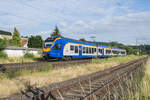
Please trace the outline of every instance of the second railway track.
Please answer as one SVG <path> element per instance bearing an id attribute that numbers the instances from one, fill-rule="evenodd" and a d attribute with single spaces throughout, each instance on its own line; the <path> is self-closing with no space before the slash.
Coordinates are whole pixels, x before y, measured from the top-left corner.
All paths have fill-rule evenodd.
<path id="1" fill-rule="evenodd" d="M 32 70 L 30 71 L 35 70 L 33 71 L 38 70 L 36 71 L 41 70 L 39 69 L 43 66 L 46 66 L 51 65 L 52 70 L 53 69 L 57 67 L 60 67 L 68 65 L 81 64 L 90 63 L 91 61 L 91 59 L 85 59 L 83 60 L 79 60 L 65 61 L 60 61 L 46 62 L 47 61 L 43 62 L 33 62 L 19 63 L 14 63 L 4 64 L 0 64 L 0 71 L 4 73 L 8 71 L 17 71 L 28 70 Z"/>
<path id="2" fill-rule="evenodd" d="M 128 63 L 124 64 L 108 69 L 107 69 L 103 71 L 99 71 L 95 73 L 85 76 L 72 80 L 69 81 L 65 83 L 60 84 L 60 87 L 55 89 L 53 89 L 49 91 L 43 93 L 39 93 L 39 94 L 29 98 L 26 100 L 94 100 L 93 93 L 94 94 L 98 93 L 99 92 L 95 92 L 99 90 L 100 95 L 104 95 L 105 91 L 106 93 L 105 86 L 110 83 L 116 81 L 118 77 L 122 77 L 123 75 L 127 75 L 127 73 L 134 71 L 132 70 L 140 66 L 144 63 L 146 62 L 147 58 L 142 58 L 144 59 L 140 59 L 132 61 Z M 98 89 L 103 88 L 100 90 Z M 91 98 L 92 96 L 93 98 Z M 112 80 L 113 79 L 115 80 Z"/>

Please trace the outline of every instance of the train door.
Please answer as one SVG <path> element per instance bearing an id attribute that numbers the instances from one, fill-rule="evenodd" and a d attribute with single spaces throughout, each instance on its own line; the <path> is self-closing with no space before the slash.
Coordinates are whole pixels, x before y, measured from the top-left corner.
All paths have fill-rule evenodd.
<path id="1" fill-rule="evenodd" d="M 103 51 L 103 57 L 107 56 L 106 55 L 106 48 L 104 48 Z"/>
<path id="2" fill-rule="evenodd" d="M 82 46 L 79 46 L 79 55 L 81 58 L 82 54 Z"/>
<path id="3" fill-rule="evenodd" d="M 104 58 L 105 49 L 103 47 L 102 51 L 102 55 Z"/>
<path id="4" fill-rule="evenodd" d="M 60 57 L 62 53 L 61 46 L 61 44 L 59 43 L 57 44 L 55 44 L 52 49 L 51 51 L 55 57 Z"/>

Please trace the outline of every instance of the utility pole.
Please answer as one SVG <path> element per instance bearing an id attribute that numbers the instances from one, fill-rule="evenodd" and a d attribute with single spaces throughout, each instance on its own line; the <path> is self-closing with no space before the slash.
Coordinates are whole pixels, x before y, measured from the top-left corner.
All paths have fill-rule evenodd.
<path id="1" fill-rule="evenodd" d="M 136 48 L 137 46 L 137 37 L 136 39 Z"/>
<path id="2" fill-rule="evenodd" d="M 136 37 L 136 49 L 139 50 L 138 45 L 138 39 Z M 139 51 L 137 51 L 137 55 L 139 55 Z"/>

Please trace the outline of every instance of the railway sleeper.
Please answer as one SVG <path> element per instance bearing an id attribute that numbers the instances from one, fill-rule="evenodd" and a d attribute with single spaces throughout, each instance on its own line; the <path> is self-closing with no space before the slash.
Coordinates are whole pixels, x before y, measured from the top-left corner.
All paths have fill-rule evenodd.
<path id="1" fill-rule="evenodd" d="M 92 90 L 98 88 L 102 86 L 104 84 L 100 84 L 98 85 L 86 85 L 83 87 L 87 88 L 91 88 Z"/>
<path id="2" fill-rule="evenodd" d="M 80 94 L 75 94 L 68 92 L 70 93 L 68 93 L 63 96 L 64 100 L 81 100 L 79 99 L 85 96 L 86 95 L 82 93 Z M 60 96 L 59 98 L 62 100 Z"/>
<path id="3" fill-rule="evenodd" d="M 76 96 L 74 95 L 68 96 L 69 95 L 62 97 L 59 96 L 55 98 L 57 99 L 54 99 L 55 100 L 80 100 L 81 96 Z M 53 100 L 53 99 L 49 99 L 49 100 Z M 83 97 L 83 96 L 82 95 L 82 97 Z"/>
<path id="4" fill-rule="evenodd" d="M 64 94 L 70 93 L 75 94 L 87 94 L 91 92 L 90 90 L 85 90 L 87 91 L 83 90 L 85 91 L 81 90 L 70 90 L 72 91 L 68 91 L 68 92 Z"/>
<path id="5" fill-rule="evenodd" d="M 55 98 L 54 100 L 74 100 L 74 98 L 79 98 L 86 96 L 82 94 L 70 93 L 72 92 L 66 92 L 68 93 L 63 93 L 59 94 L 59 93 L 52 96 Z M 50 100 L 52 99 L 53 100 L 51 97 L 48 98 L 51 98 Z M 75 100 L 76 100 L 77 99 L 75 99 Z M 80 99 L 78 99 L 78 100 L 79 100 Z"/>

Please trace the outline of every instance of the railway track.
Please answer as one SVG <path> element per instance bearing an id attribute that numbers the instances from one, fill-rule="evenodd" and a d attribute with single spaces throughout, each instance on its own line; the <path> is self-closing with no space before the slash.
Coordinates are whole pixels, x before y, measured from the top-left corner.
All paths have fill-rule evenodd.
<path id="1" fill-rule="evenodd" d="M 30 92 L 26 94 L 29 97 L 25 100 L 95 100 L 94 98 L 100 98 L 96 100 L 101 99 L 105 94 L 108 88 L 108 86 L 110 87 L 113 85 L 111 84 L 117 85 L 118 80 L 120 80 L 124 77 L 126 76 L 137 68 L 141 66 L 142 64 L 146 62 L 147 58 L 143 58 L 141 59 L 135 60 L 112 68 L 104 70 L 105 71 L 99 71 L 95 73 L 89 74 L 91 75 L 84 76 L 60 83 L 61 84 L 57 84 L 57 87 L 59 88 L 54 88 L 53 89 L 54 85 L 50 86 L 48 86 L 52 88 L 48 88 L 44 91 L 42 91 L 35 89 L 36 92 L 37 90 L 37 94 L 31 95 Z M 97 96 L 99 97 L 96 97 Z"/>
<path id="2" fill-rule="evenodd" d="M 30 90 L 26 91 L 21 91 L 21 94 L 17 94 L 9 98 L 2 99 L 5 100 L 100 100 L 104 97 L 108 90 L 108 88 L 110 89 L 116 85 L 118 85 L 118 81 L 120 81 L 125 77 L 126 77 L 131 73 L 141 66 L 147 61 L 148 57 L 143 58 L 139 59 L 123 64 L 107 69 L 103 71 L 98 71 L 94 73 L 88 75 L 82 76 L 78 78 L 71 79 L 63 82 L 58 83 L 54 83 L 48 86 L 43 87 L 39 89 L 40 88 L 30 88 Z M 104 100 L 106 100 L 105 98 Z"/>
<path id="3" fill-rule="evenodd" d="M 42 66 L 46 66 L 51 65 L 49 66 L 53 69 L 57 67 L 61 67 L 64 66 L 72 64 L 71 65 L 77 64 L 90 63 L 91 61 L 91 59 L 83 59 L 85 60 L 81 59 L 83 60 L 78 60 L 64 61 L 60 61 L 46 62 L 47 61 L 43 62 L 45 61 L 41 62 L 33 62 L 19 63 L 14 63 L 4 64 L 0 64 L 0 71 L 4 73 L 6 72 L 13 71 L 17 71 L 28 70 L 39 71 Z"/>
<path id="4" fill-rule="evenodd" d="M 113 77 L 112 79 L 107 82 L 102 86 L 96 89 L 90 93 L 86 95 L 86 96 L 81 99 L 82 100 L 104 100 L 102 99 L 107 100 L 107 96 L 106 95 L 110 96 L 111 94 L 106 94 L 109 92 L 115 87 L 118 87 L 122 80 L 128 77 L 132 78 L 129 76 L 134 74 L 132 73 L 136 73 L 136 71 L 140 66 L 141 68 L 142 64 L 146 62 L 148 58 L 145 58 L 143 59 L 142 60 L 137 62 L 136 64 L 135 62 L 133 66 L 128 69 L 124 71 L 117 76 Z M 114 100 L 115 97 L 110 98 L 112 97 L 110 97 L 109 100 Z"/>

